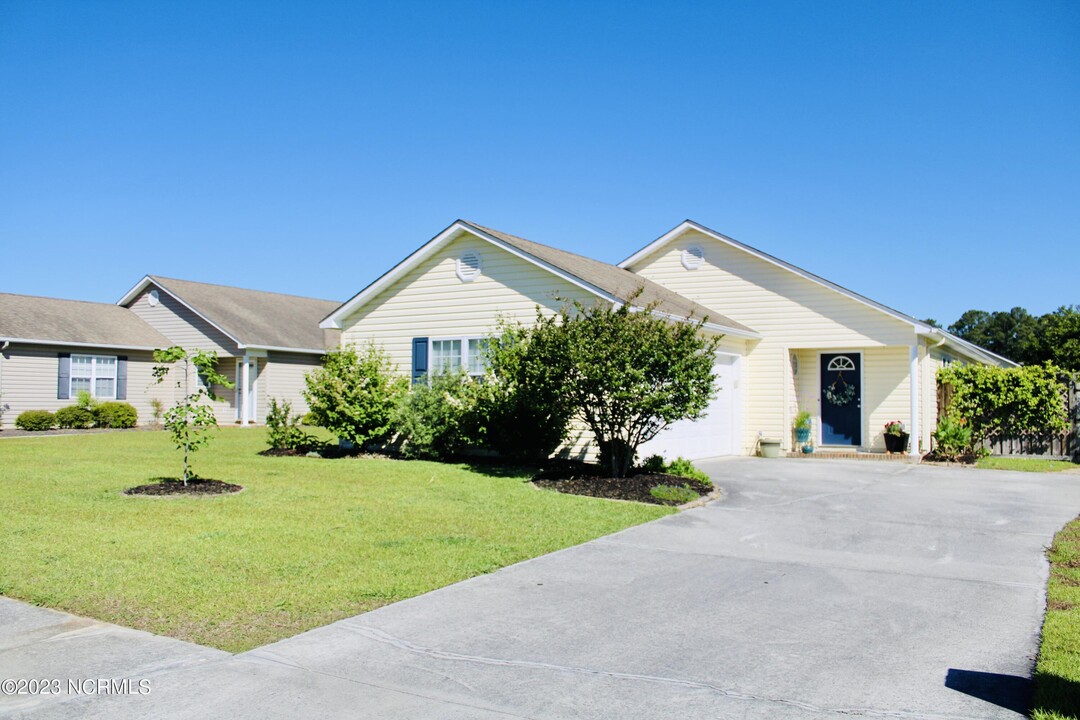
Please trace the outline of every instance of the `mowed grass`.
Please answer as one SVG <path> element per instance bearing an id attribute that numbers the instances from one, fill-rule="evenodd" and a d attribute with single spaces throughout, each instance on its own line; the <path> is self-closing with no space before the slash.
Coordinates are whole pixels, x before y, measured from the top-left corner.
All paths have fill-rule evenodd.
<path id="1" fill-rule="evenodd" d="M 1074 469 L 1080 469 L 1080 465 L 1067 460 L 1052 460 L 1036 458 L 992 457 L 979 458 L 977 462 L 977 467 L 985 469 L 993 469 L 1032 472 L 1056 472 Z"/>
<path id="2" fill-rule="evenodd" d="M 237 495 L 201 498 L 124 496 L 121 491 L 159 476 L 177 476 L 181 459 L 163 432 L 133 432 L 0 440 L 0 595 L 237 652 L 668 514 L 671 508 L 574 496 L 534 488 L 525 472 L 412 461 L 258 456 L 265 445 L 263 429 L 225 428 L 194 460 L 199 475 L 245 486 Z"/>
<path id="3" fill-rule="evenodd" d="M 1032 714 L 1033 720 L 1075 720 L 1080 717 L 1080 518 L 1076 518 L 1057 534 L 1048 553 L 1051 569 L 1047 593 L 1047 608 L 1035 678 L 1035 691 Z"/>

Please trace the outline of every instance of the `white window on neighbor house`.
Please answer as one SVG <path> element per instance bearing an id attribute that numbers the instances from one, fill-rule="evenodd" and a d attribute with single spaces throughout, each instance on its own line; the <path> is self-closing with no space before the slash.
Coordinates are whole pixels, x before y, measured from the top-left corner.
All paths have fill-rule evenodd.
<path id="1" fill-rule="evenodd" d="M 78 392 L 83 391 L 89 392 L 92 397 L 99 399 L 115 399 L 117 382 L 117 358 L 113 356 L 73 355 L 71 356 L 70 377 L 70 387 L 69 398 L 75 398 Z"/>
<path id="2" fill-rule="evenodd" d="M 434 375 L 449 372 L 457 372 L 463 370 L 468 374 L 474 376 L 481 376 L 484 372 L 484 362 L 483 351 L 487 341 L 485 338 L 466 338 L 438 339 L 431 340 L 431 370 Z"/>

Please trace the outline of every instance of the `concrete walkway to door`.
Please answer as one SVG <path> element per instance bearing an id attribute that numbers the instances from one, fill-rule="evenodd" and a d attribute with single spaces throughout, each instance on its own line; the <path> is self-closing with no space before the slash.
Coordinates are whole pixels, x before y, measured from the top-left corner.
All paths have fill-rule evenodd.
<path id="1" fill-rule="evenodd" d="M 527 562 L 236 656 L 155 642 L 155 653 L 124 651 L 124 643 L 94 645 L 94 636 L 52 637 L 40 628 L 20 642 L 16 627 L 0 632 L 0 675 L 18 678 L 21 662 L 36 675 L 77 672 L 84 677 L 136 677 L 149 672 L 153 691 L 145 696 L 53 697 L 6 707 L 15 717 L 166 718 L 710 718 L 1020 718 L 1040 628 L 1046 567 L 1042 552 L 1056 530 L 1080 511 L 1080 476 L 1029 474 L 845 461 L 815 462 L 745 458 L 703 463 L 728 494 L 719 502 Z"/>

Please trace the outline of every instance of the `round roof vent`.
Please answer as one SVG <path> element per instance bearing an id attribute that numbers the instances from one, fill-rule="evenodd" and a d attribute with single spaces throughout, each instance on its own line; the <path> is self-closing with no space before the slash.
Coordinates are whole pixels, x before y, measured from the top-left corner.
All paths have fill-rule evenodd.
<path id="1" fill-rule="evenodd" d="M 464 282 L 468 282 L 473 280 L 481 274 L 481 258 L 478 252 L 470 250 L 462 254 L 456 261 L 456 273 L 459 279 Z"/>
<path id="2" fill-rule="evenodd" d="M 683 266 L 688 270 L 693 270 L 701 267 L 704 261 L 704 252 L 701 246 L 695 245 L 691 245 L 684 249 L 681 254 L 681 261 Z"/>

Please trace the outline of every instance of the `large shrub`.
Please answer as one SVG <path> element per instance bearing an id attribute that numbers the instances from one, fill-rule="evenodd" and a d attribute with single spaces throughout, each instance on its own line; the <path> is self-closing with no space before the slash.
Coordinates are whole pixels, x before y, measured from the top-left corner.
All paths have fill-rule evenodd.
<path id="1" fill-rule="evenodd" d="M 488 374 L 481 411 L 485 412 L 485 443 L 504 457 L 527 461 L 541 461 L 549 457 L 567 437 L 569 425 L 574 413 L 574 406 L 565 388 L 569 373 L 569 356 L 564 352 L 554 317 L 545 318 L 538 313 L 536 324 L 530 327 L 515 324 L 503 323 L 497 336 L 489 339 L 485 352 Z"/>
<path id="2" fill-rule="evenodd" d="M 99 427 L 118 429 L 134 428 L 138 420 L 137 410 L 131 404 L 120 401 L 107 401 L 99 404 L 94 411 L 96 423 Z"/>
<path id="3" fill-rule="evenodd" d="M 402 397 L 393 415 L 393 424 L 397 431 L 402 453 L 408 457 L 444 460 L 461 453 L 467 446 L 482 443 L 484 432 L 482 407 L 485 400 L 484 386 L 463 373 L 445 373 L 429 376 L 425 381 L 416 383 L 410 392 Z"/>
<path id="4" fill-rule="evenodd" d="M 1008 368 L 974 365 L 951 365 L 941 368 L 937 374 L 938 382 L 948 388 L 947 396 L 949 405 L 945 410 L 965 422 L 972 435 L 972 446 L 980 446 L 983 440 L 1000 435 L 1012 435 L 1057 433 L 1066 430 L 1068 423 L 1065 387 L 1061 380 L 1061 370 L 1051 365 L 1042 365 Z"/>
<path id="5" fill-rule="evenodd" d="M 55 416 L 51 412 L 44 410 L 28 410 L 21 413 L 16 419 L 15 423 L 16 427 L 29 431 L 43 431 L 52 429 L 55 425 Z"/>
<path id="6" fill-rule="evenodd" d="M 310 408 L 309 414 L 314 423 L 361 447 L 369 443 L 386 440 L 393 432 L 391 418 L 398 400 L 408 388 L 408 380 L 396 374 L 394 366 L 385 352 L 371 342 L 361 349 L 351 346 L 338 347 L 324 355 L 321 366 L 307 374 L 304 396 Z"/>
<path id="7" fill-rule="evenodd" d="M 58 409 L 54 416 L 57 426 L 64 429 L 85 429 L 90 427 L 94 424 L 95 418 L 95 412 L 87 408 L 77 405 L 73 405 Z"/>
<path id="8" fill-rule="evenodd" d="M 616 309 L 606 302 L 587 307 L 578 303 L 562 309 L 553 333 L 558 352 L 567 354 L 568 374 L 564 387 L 570 403 L 595 436 L 600 452 L 600 463 L 616 477 L 625 477 L 632 467 L 637 448 L 676 420 L 701 418 L 713 396 L 715 352 L 721 336 L 705 337 L 701 332 L 702 321 L 674 321 L 655 314 L 655 307 L 632 308 L 633 297 Z"/>

